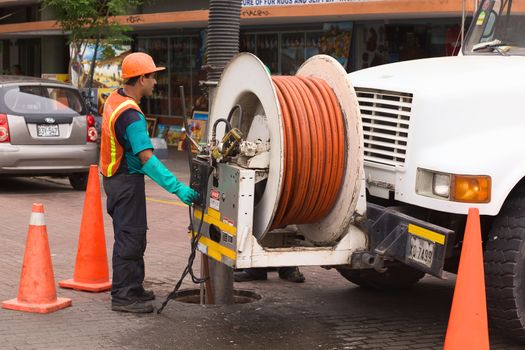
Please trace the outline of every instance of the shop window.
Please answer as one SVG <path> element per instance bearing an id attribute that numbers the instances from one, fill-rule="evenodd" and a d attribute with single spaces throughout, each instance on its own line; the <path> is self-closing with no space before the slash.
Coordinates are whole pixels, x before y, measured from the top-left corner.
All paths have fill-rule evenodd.
<path id="1" fill-rule="evenodd" d="M 420 21 L 419 23 L 369 23 L 359 25 L 356 29 L 356 60 L 355 69 L 361 69 L 387 63 L 433 57 L 457 55 L 461 45 L 461 25 L 457 19 L 444 19 L 442 20 L 434 20 L 430 23 Z M 469 18 L 466 23 L 468 27 Z"/>
<path id="2" fill-rule="evenodd" d="M 143 38 L 139 38 L 135 41 L 136 45 L 135 51 L 142 52 L 147 52 L 148 50 L 148 45 L 147 47 L 148 41 L 148 39 Z"/>
<path id="3" fill-rule="evenodd" d="M 189 113 L 195 108 L 197 101 L 200 109 L 207 110 L 207 104 L 203 102 L 201 89 L 198 81 L 206 79 L 206 73 L 201 68 L 204 55 L 203 39 L 198 35 L 179 36 L 156 38 L 137 38 L 135 50 L 145 52 L 152 56 L 157 66 L 165 66 L 166 70 L 157 73 L 157 84 L 153 96 L 143 99 L 141 106 L 146 114 L 170 117 L 183 117 L 183 110 L 179 86 L 183 85 L 185 94 L 185 103 Z"/>
<path id="4" fill-rule="evenodd" d="M 305 33 L 303 32 L 301 33 L 286 33 L 282 34 L 281 41 L 281 74 L 288 75 L 294 75 L 297 71 L 300 66 L 305 60 L 304 54 L 305 48 Z"/>
<path id="5" fill-rule="evenodd" d="M 193 68 L 192 61 L 192 46 L 191 37 L 178 37 L 170 39 L 171 65 L 171 75 L 170 80 L 172 88 L 171 100 L 172 110 L 170 114 L 182 116 L 183 114 L 183 102 L 189 109 L 191 105 L 192 73 Z M 183 85 L 185 92 L 185 102 L 182 101 L 179 86 Z"/>
<path id="6" fill-rule="evenodd" d="M 348 63 L 350 59 L 350 52 L 353 30 L 353 22 L 341 22 L 339 23 L 326 23 L 323 27 L 323 32 L 319 33 L 319 39 L 317 43 L 314 41 L 313 43 L 318 45 L 320 54 L 325 54 L 333 57 L 346 69 L 348 69 Z"/>
<path id="7" fill-rule="evenodd" d="M 256 43 L 256 54 L 263 63 L 268 66 L 268 67 L 272 73 L 276 74 L 280 72 L 279 67 L 278 34 L 277 33 L 273 34 L 257 34 Z"/>
<path id="8" fill-rule="evenodd" d="M 255 54 L 256 54 L 256 36 L 253 34 L 244 34 L 246 35 L 242 35 L 241 34 L 239 48 L 240 46 L 240 52 L 249 52 Z"/>
<path id="9" fill-rule="evenodd" d="M 326 54 L 336 58 L 346 69 L 348 64 L 352 37 L 353 22 L 331 22 L 323 24 L 322 29 L 297 32 L 298 31 L 285 31 L 278 33 L 259 32 L 255 33 L 242 33 L 240 39 L 240 51 L 254 53 L 270 70 L 274 74 L 294 75 L 300 67 L 308 58 L 318 54 Z"/>
<path id="10" fill-rule="evenodd" d="M 156 115 L 170 115 L 169 97 L 170 93 L 169 88 L 169 69 L 157 72 L 157 84 L 153 94 L 151 97 L 147 98 L 146 104 L 147 106 L 146 113 Z M 147 53 L 151 55 L 157 66 L 169 67 L 168 54 L 168 38 L 156 38 L 149 40 Z"/>
<path id="11" fill-rule="evenodd" d="M 306 33 L 305 54 L 305 59 L 307 59 L 320 53 L 320 46 L 322 34 L 319 32 L 308 32 Z"/>

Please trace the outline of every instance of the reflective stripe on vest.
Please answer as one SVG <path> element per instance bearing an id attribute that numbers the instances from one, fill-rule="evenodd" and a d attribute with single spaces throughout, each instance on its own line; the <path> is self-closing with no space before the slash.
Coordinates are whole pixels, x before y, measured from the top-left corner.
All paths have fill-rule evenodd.
<path id="1" fill-rule="evenodd" d="M 130 106 L 140 110 L 140 109 L 135 101 L 129 99 L 120 104 L 112 113 L 109 119 L 109 123 L 110 143 L 110 149 L 111 161 L 107 169 L 107 176 L 110 177 L 113 175 L 113 168 L 117 161 L 116 150 L 116 140 L 113 134 L 113 120 L 119 113 L 122 109 L 130 107 Z"/>

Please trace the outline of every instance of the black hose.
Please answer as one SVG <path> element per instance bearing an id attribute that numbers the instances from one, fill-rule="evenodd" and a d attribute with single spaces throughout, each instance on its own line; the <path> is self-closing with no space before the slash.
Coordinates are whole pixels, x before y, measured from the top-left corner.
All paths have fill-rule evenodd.
<path id="1" fill-rule="evenodd" d="M 238 129 L 241 130 L 242 116 L 243 113 L 241 105 L 237 104 L 230 110 L 230 111 L 228 115 L 227 120 L 231 128 L 231 119 L 235 110 L 239 109 L 238 125 Z"/>
<path id="2" fill-rule="evenodd" d="M 160 308 L 156 311 L 159 315 L 167 305 L 170 300 L 175 298 L 179 289 L 181 286 L 185 277 L 190 274 L 193 283 L 198 284 L 205 283 L 208 279 L 195 276 L 193 269 L 193 264 L 196 254 L 198 243 L 202 235 L 201 231 L 204 217 L 204 211 L 203 209 L 197 231 L 194 230 L 192 206 L 191 204 L 189 207 L 189 223 L 190 221 L 189 230 L 191 235 L 190 248 L 190 253 L 187 264 L 180 278 L 174 288 L 162 303 Z M 185 102 L 184 86 L 180 86 L 181 100 L 183 104 L 183 116 L 184 118 L 183 123 L 189 138 L 189 130 L 187 121 L 188 117 Z M 190 174 L 190 178 L 193 170 L 192 163 L 193 156 L 192 155 L 192 146 L 190 142 L 186 142 L 186 149 Z"/>
<path id="3" fill-rule="evenodd" d="M 225 66 L 239 51 L 240 14 L 241 12 L 241 0 L 210 0 L 207 43 L 207 57 L 208 81 L 218 82 Z"/>

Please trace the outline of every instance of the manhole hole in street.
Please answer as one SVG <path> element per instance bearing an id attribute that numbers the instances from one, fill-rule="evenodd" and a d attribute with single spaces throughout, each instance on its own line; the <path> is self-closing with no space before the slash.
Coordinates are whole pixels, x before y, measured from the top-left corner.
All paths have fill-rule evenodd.
<path id="1" fill-rule="evenodd" d="M 200 294 L 200 289 L 189 289 L 187 290 L 183 290 L 176 292 L 175 300 L 179 302 L 187 303 L 192 304 L 200 304 L 201 297 Z M 254 292 L 243 290 L 234 290 L 234 304 L 244 304 L 249 303 L 260 300 L 261 296 Z"/>

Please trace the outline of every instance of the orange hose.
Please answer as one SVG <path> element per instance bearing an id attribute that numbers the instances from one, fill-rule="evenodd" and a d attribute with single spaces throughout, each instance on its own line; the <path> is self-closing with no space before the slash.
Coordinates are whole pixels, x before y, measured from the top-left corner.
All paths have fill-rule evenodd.
<path id="1" fill-rule="evenodd" d="M 306 77 L 272 76 L 283 117 L 284 153 L 283 186 L 276 214 L 270 229 L 282 227 L 292 224 L 301 224 L 318 222 L 326 216 L 332 209 L 336 201 L 343 178 L 344 154 L 345 147 L 344 136 L 344 127 L 341 110 L 334 92 L 325 81 L 317 78 Z"/>

